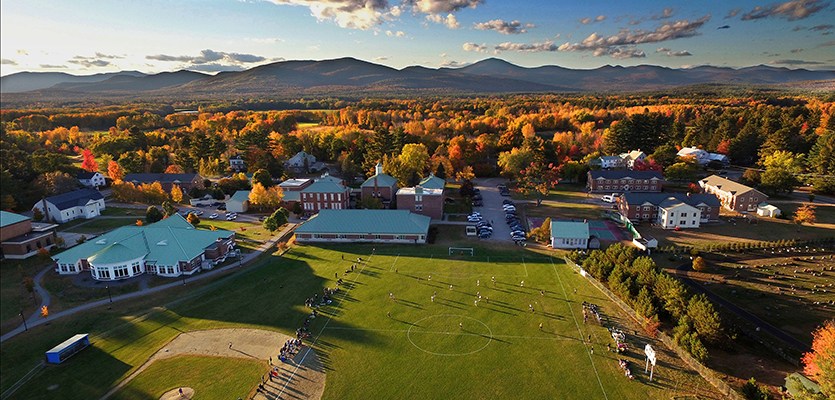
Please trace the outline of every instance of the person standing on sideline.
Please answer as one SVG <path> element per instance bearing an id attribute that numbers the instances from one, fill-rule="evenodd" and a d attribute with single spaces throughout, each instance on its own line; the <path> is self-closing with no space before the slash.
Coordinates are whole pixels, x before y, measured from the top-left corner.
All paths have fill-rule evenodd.
<path id="1" fill-rule="evenodd" d="M 462 329 L 463 329 L 463 323 L 459 322 L 459 328 Z"/>
<path id="2" fill-rule="evenodd" d="M 344 254 L 343 255 L 342 253 L 341 258 L 344 262 Z"/>
<path id="3" fill-rule="evenodd" d="M 229 349 L 233 348 L 232 347 L 232 342 L 229 342 Z"/>
<path id="4" fill-rule="evenodd" d="M 524 281 L 521 281 L 520 283 L 520 287 L 524 287 Z"/>
<path id="5" fill-rule="evenodd" d="M 477 280 L 477 286 L 480 286 L 480 280 Z"/>
<path id="6" fill-rule="evenodd" d="M 391 318 L 391 313 L 389 312 L 387 312 L 387 317 L 390 318 Z"/>
<path id="7" fill-rule="evenodd" d="M 449 290 L 453 290 L 453 286 L 451 283 L 449 286 Z"/>
<path id="8" fill-rule="evenodd" d="M 494 275 L 491 279 L 491 280 L 495 287 L 496 284 L 496 280 Z"/>
<path id="9" fill-rule="evenodd" d="M 432 300 L 430 301 L 434 303 L 435 297 L 435 295 L 433 294 L 430 299 Z"/>
<path id="10" fill-rule="evenodd" d="M 592 354 L 594 354 L 594 350 L 593 346 L 590 346 L 590 354 L 594 355 Z"/>
<path id="11" fill-rule="evenodd" d="M 540 323 L 539 326 L 539 330 L 542 331 L 543 329 L 543 323 Z"/>

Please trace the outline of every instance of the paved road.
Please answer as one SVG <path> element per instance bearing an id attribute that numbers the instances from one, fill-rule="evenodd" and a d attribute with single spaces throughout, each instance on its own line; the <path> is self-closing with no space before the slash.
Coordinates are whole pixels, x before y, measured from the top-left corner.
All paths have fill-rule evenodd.
<path id="1" fill-rule="evenodd" d="M 810 351 L 810 347 L 789 334 L 754 315 L 730 301 L 708 290 L 696 281 L 689 278 L 688 272 L 692 266 L 688 263 L 679 266 L 677 269 L 681 273 L 677 275 L 683 282 L 700 293 L 704 293 L 709 299 L 756 326 L 795 349 L 804 352 Z"/>
<path id="2" fill-rule="evenodd" d="M 497 185 L 501 183 L 506 183 L 505 179 L 495 178 L 488 178 L 486 179 L 478 179 L 474 181 L 475 187 L 479 189 L 482 196 L 484 206 L 480 207 L 473 207 L 473 210 L 481 213 L 484 219 L 493 223 L 493 234 L 491 238 L 486 240 L 506 242 L 512 242 L 510 235 L 510 229 L 505 221 L 505 214 L 502 207 L 502 200 L 506 198 L 500 195 Z"/>
<path id="3" fill-rule="evenodd" d="M 249 263 L 262 253 L 271 247 L 283 236 L 289 231 L 293 230 L 298 225 L 290 223 L 286 225 L 279 233 L 250 253 L 243 255 L 240 265 L 236 263 L 206 272 L 201 272 L 187 278 L 188 282 L 212 277 L 231 269 L 238 268 Z M 46 318 L 40 317 L 40 309 L 27 319 L 28 328 L 31 328 L 54 320 L 98 307 L 108 305 L 109 299 L 105 298 L 100 300 L 91 302 L 72 308 L 51 314 Z M 169 283 L 147 289 L 116 296 L 111 299 L 113 303 L 142 296 L 175 287 L 184 285 L 181 279 L 177 279 Z M 50 267 L 39 272 L 35 279 L 35 289 L 42 298 L 42 305 L 49 305 L 50 297 L 47 291 L 40 286 L 40 282 L 44 274 L 48 272 Z M 1 343 L 25 331 L 23 324 L 0 337 Z"/>

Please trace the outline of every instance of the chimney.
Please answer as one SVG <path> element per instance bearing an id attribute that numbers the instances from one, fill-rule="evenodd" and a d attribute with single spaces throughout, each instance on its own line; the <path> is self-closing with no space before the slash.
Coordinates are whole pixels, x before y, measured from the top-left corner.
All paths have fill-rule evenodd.
<path id="1" fill-rule="evenodd" d="M 381 163 L 382 162 L 378 162 L 375 167 L 375 175 L 378 175 L 383 173 L 383 167 Z"/>

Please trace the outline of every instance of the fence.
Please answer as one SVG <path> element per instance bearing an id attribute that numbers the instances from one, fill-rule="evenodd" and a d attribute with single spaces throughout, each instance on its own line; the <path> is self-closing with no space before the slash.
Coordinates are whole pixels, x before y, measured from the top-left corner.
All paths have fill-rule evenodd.
<path id="1" fill-rule="evenodd" d="M 657 334 L 658 339 L 666 346 L 671 349 L 690 367 L 697 372 L 725 396 L 728 398 L 736 400 L 745 400 L 742 396 L 718 376 L 716 372 L 705 366 L 680 347 L 672 338 L 660 330 Z M 644 318 L 596 279 L 589 274 L 580 274 L 585 276 L 591 284 L 598 289 L 617 305 L 628 315 L 640 324 L 641 324 Z M 568 258 L 564 258 L 567 264 L 579 272 L 581 267 Z"/>

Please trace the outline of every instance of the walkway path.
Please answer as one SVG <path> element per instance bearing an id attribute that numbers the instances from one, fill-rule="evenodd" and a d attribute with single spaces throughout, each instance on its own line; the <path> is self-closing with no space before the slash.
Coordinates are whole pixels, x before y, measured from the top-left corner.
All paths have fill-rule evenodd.
<path id="1" fill-rule="evenodd" d="M 802 352 L 806 352 L 810 351 L 809 346 L 798 340 L 785 332 L 735 304 L 731 301 L 708 290 L 699 283 L 689 277 L 689 272 L 690 264 L 686 263 L 677 267 L 678 277 L 686 284 L 700 293 L 704 293 L 709 299 L 745 320 L 751 323 L 793 348 Z"/>
<path id="2" fill-rule="evenodd" d="M 286 225 L 279 233 L 258 247 L 255 251 L 243 255 L 239 263 L 235 263 L 206 272 L 202 272 L 187 278 L 189 282 L 193 281 L 210 278 L 232 269 L 240 267 L 251 262 L 262 253 L 274 246 L 280 238 L 295 229 L 297 225 L 291 223 Z M 87 303 L 52 314 L 45 318 L 40 317 L 40 308 L 26 320 L 29 328 L 41 325 L 54 320 L 98 307 L 107 305 L 111 302 L 107 298 Z M 112 302 L 116 302 L 131 299 L 183 285 L 181 279 L 162 285 L 112 297 Z M 42 299 L 42 305 L 48 306 L 50 302 L 49 293 L 41 287 L 40 282 L 43 277 L 52 267 L 48 267 L 38 273 L 35 278 L 35 289 Z M 0 337 L 0 343 L 5 341 L 25 331 L 24 324 L 21 325 Z"/>

